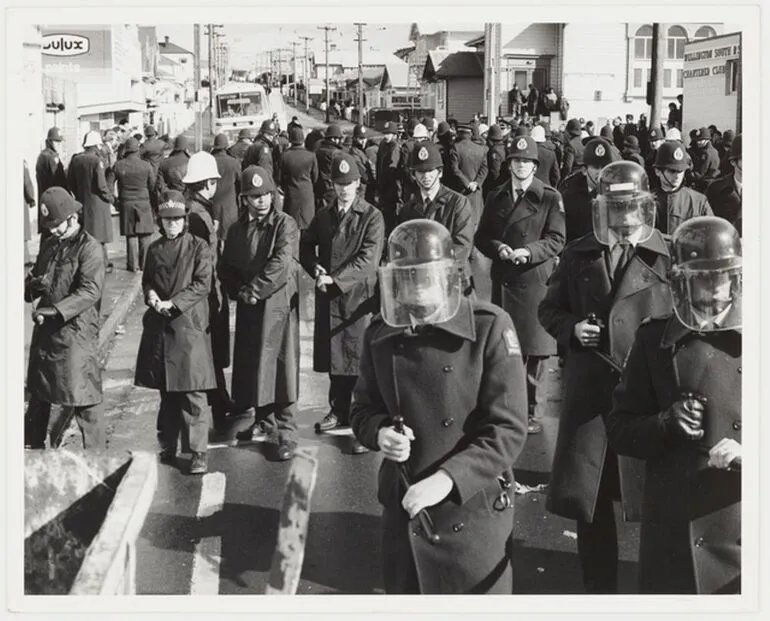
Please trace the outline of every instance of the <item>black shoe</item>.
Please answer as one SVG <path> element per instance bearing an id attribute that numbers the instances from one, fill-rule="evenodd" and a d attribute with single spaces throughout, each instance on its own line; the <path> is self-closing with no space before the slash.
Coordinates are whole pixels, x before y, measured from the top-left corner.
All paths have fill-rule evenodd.
<path id="1" fill-rule="evenodd" d="M 337 415 L 331 412 L 320 421 L 315 424 L 315 429 L 316 433 L 320 433 L 326 431 L 332 430 L 341 425 Z"/>
<path id="2" fill-rule="evenodd" d="M 541 433 L 543 430 L 542 424 L 535 420 L 533 416 L 528 419 L 528 426 L 527 430 L 529 435 L 533 435 Z"/>
<path id="3" fill-rule="evenodd" d="M 370 449 L 366 447 L 357 440 L 355 440 L 352 447 L 352 454 L 356 455 L 363 454 L 370 452 Z"/>
<path id="4" fill-rule="evenodd" d="M 274 445 L 275 447 L 274 457 L 276 461 L 287 461 L 291 459 L 297 446 L 297 443 L 293 441 L 282 441 Z"/>
<path id="5" fill-rule="evenodd" d="M 207 472 L 207 453 L 203 452 L 192 452 L 192 459 L 189 474 L 193 475 L 204 474 Z"/>
<path id="6" fill-rule="evenodd" d="M 167 465 L 176 465 L 176 449 L 164 449 L 160 451 L 159 457 L 160 463 Z"/>
<path id="7" fill-rule="evenodd" d="M 246 429 L 236 433 L 236 440 L 243 442 L 259 442 L 267 440 L 270 436 L 270 432 L 263 420 L 255 423 Z"/>

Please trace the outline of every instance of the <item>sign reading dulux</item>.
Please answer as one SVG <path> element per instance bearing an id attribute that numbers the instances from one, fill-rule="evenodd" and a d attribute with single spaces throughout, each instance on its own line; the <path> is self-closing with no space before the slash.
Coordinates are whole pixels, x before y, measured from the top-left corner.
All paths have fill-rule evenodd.
<path id="1" fill-rule="evenodd" d="M 43 36 L 43 42 L 42 53 L 51 56 L 75 56 L 89 53 L 90 47 L 90 41 L 88 37 L 72 34 L 49 34 Z"/>

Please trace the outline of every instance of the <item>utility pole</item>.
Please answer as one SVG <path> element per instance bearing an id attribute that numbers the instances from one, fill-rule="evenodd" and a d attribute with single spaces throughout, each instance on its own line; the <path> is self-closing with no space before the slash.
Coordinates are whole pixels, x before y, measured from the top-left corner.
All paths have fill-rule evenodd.
<path id="1" fill-rule="evenodd" d="M 329 78 L 329 67 L 328 60 L 329 44 L 328 39 L 329 31 L 336 31 L 337 27 L 322 26 L 317 28 L 325 31 L 325 86 L 326 94 L 325 98 L 326 104 L 325 121 L 328 125 L 330 117 L 330 101 Z"/>
<path id="2" fill-rule="evenodd" d="M 215 57 L 216 41 L 216 37 L 221 35 L 216 34 L 216 29 L 224 26 L 221 24 L 208 24 L 205 33 L 208 37 L 208 72 L 210 112 L 210 132 L 213 136 L 215 132 L 215 102 L 216 80 L 216 61 Z"/>
<path id="3" fill-rule="evenodd" d="M 201 86 L 201 57 L 200 34 L 200 24 L 194 24 L 194 90 L 195 112 L 195 128 L 194 141 L 195 151 L 200 151 L 202 147 L 202 113 L 199 93 Z"/>
<path id="4" fill-rule="evenodd" d="M 496 121 L 499 83 L 499 54 L 500 24 L 488 23 L 485 26 L 485 43 L 484 47 L 485 53 L 484 90 L 485 97 L 484 106 L 488 124 L 491 125 Z"/>
<path id="5" fill-rule="evenodd" d="M 304 37 L 299 37 L 304 40 L 305 53 L 304 58 L 304 68 L 303 72 L 305 91 L 305 111 L 308 112 L 309 110 L 309 80 L 308 53 L 308 41 L 313 39 L 309 37 L 302 36 Z"/>
<path id="6" fill-rule="evenodd" d="M 358 54 L 358 122 L 363 125 L 364 92 L 363 94 L 363 47 L 362 45 L 365 40 L 362 37 L 362 28 L 367 24 L 363 23 L 355 23 L 357 30 Z"/>
<path id="7" fill-rule="evenodd" d="M 649 126 L 659 128 L 663 107 L 663 66 L 665 55 L 665 37 L 660 34 L 665 31 L 664 24 L 653 23 L 652 42 L 651 75 L 651 95 L 649 103 L 651 107 Z"/>
<path id="8" fill-rule="evenodd" d="M 299 43 L 295 41 L 291 43 L 292 47 L 293 80 L 294 102 L 294 108 L 296 109 L 298 105 L 297 94 L 298 81 L 296 55 L 296 47 Z"/>

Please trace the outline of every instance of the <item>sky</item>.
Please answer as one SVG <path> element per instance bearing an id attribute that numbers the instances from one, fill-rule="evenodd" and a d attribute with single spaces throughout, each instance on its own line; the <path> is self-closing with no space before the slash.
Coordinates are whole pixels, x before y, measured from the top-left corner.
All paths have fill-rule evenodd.
<path id="1" fill-rule="evenodd" d="M 308 44 L 308 51 L 315 51 L 317 58 L 321 58 L 324 50 L 324 31 L 318 29 L 319 24 L 306 24 L 295 23 L 282 25 L 239 25 L 225 24 L 219 31 L 230 45 L 230 67 L 236 69 L 254 69 L 258 53 L 280 48 L 291 49 L 291 43 L 297 41 L 297 55 L 304 55 L 304 41 L 299 37 L 306 36 L 314 38 Z M 363 51 L 364 59 L 368 51 L 386 55 L 408 45 L 408 37 L 411 24 L 381 24 L 371 23 L 363 27 L 364 44 Z M 155 27 L 159 41 L 167 34 L 173 42 L 192 52 L 194 46 L 193 25 L 166 25 L 160 24 Z M 335 43 L 339 50 L 357 52 L 356 26 L 349 24 L 327 24 L 338 29 L 329 33 L 329 44 Z M 201 40 L 202 59 L 207 59 L 207 39 L 202 35 Z M 483 31 L 483 25 L 479 24 L 478 29 Z"/>

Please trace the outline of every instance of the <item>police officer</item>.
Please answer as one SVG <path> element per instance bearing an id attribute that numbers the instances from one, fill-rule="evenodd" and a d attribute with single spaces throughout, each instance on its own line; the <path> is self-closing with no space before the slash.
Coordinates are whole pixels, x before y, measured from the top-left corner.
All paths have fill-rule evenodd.
<path id="1" fill-rule="evenodd" d="M 224 243 L 229 227 L 238 219 L 238 207 L 237 198 L 240 192 L 241 170 L 241 163 L 228 152 L 229 141 L 226 134 L 222 133 L 215 136 L 212 152 L 220 177 L 217 183 L 217 189 L 211 200 L 212 204 L 212 217 L 216 225 L 220 245 Z"/>
<path id="2" fill-rule="evenodd" d="M 681 223 L 692 217 L 704 215 L 712 215 L 712 211 L 706 196 L 690 188 L 684 186 L 685 173 L 688 169 L 685 151 L 681 143 L 673 141 L 666 141 L 658 148 L 655 165 L 655 170 L 658 181 L 658 186 L 655 190 L 658 212 L 656 218 L 656 226 L 664 233 L 671 235 Z"/>
<path id="3" fill-rule="evenodd" d="M 671 283 L 673 309 L 644 323 L 639 329 L 620 383 L 614 391 L 612 411 L 605 417 L 610 444 L 617 453 L 645 460 L 646 472 L 639 556 L 639 592 L 646 594 L 740 593 L 741 479 L 734 466 L 741 458 L 741 381 L 742 347 L 741 329 L 742 253 L 738 233 L 726 220 L 712 216 L 692 218 L 674 232 Z"/>
<path id="4" fill-rule="evenodd" d="M 693 141 L 689 150 L 692 161 L 692 172 L 693 188 L 698 191 L 705 193 L 710 183 L 714 181 L 719 175 L 720 164 L 719 155 L 711 142 L 711 133 L 708 128 L 703 127 L 695 131 L 693 137 Z"/>
<path id="5" fill-rule="evenodd" d="M 612 391 L 618 380 L 617 369 L 621 367 L 631 347 L 637 327 L 645 317 L 667 311 L 672 303 L 667 278 L 670 261 L 668 246 L 662 234 L 654 227 L 655 205 L 644 169 L 634 162 L 618 161 L 603 167 L 598 180 L 598 193 L 593 206 L 593 231 L 569 243 L 565 248 L 539 309 L 540 323 L 557 341 L 564 358 L 564 394 L 546 507 L 553 513 L 577 521 L 578 550 L 585 589 L 590 593 L 616 593 L 618 565 L 617 536 L 613 501 L 621 495 L 626 519 L 638 519 L 644 468 L 627 458 L 618 458 L 608 445 L 602 416 L 611 410 Z"/>
<path id="6" fill-rule="evenodd" d="M 142 281 L 146 311 L 142 322 L 143 330 L 137 355 L 134 385 L 160 390 L 159 422 L 161 450 L 160 462 L 172 465 L 176 463 L 178 437 L 181 429 L 192 453 L 189 474 L 204 474 L 207 470 L 208 416 L 205 392 L 216 385 L 212 360 L 211 340 L 204 327 L 209 324 L 209 285 L 213 268 L 208 243 L 188 231 L 184 196 L 177 191 L 168 190 L 160 198 L 158 213 L 161 237 L 150 245 Z"/>
<path id="7" fill-rule="evenodd" d="M 301 126 L 294 126 L 289 132 L 291 147 L 283 153 L 281 160 L 281 185 L 284 195 L 284 211 L 295 219 L 300 231 L 307 229 L 315 213 L 314 185 L 318 179 L 318 162 L 315 154 L 304 147 L 304 133 Z"/>
<path id="8" fill-rule="evenodd" d="M 377 153 L 376 172 L 378 191 L 378 206 L 384 215 L 387 232 L 392 231 L 397 221 L 397 215 L 403 204 L 403 182 L 401 156 L 401 145 L 398 135 L 399 131 L 396 123 L 391 121 L 387 123 L 383 130 L 383 136 Z"/>
<path id="9" fill-rule="evenodd" d="M 535 174 L 536 177 L 545 184 L 557 189 L 561 176 L 557 160 L 555 149 L 552 143 L 546 141 L 545 128 L 541 125 L 537 125 L 532 130 L 530 135 L 537 145 L 538 157 L 539 162 Z"/>
<path id="10" fill-rule="evenodd" d="M 410 137 L 402 143 L 401 150 L 401 160 L 403 183 L 403 203 L 409 201 L 412 195 L 419 192 L 418 185 L 411 173 L 410 164 L 412 151 L 422 143 L 427 142 L 429 138 L 426 127 L 415 119 L 411 132 Z"/>
<path id="11" fill-rule="evenodd" d="M 332 179 L 332 168 L 333 162 L 342 148 L 343 134 L 340 124 L 333 123 L 327 127 L 324 138 L 320 142 L 316 150 L 316 155 L 318 167 L 318 177 L 315 186 L 316 210 L 330 205 L 335 199 L 334 183 Z"/>
<path id="12" fill-rule="evenodd" d="M 166 149 L 166 143 L 158 138 L 156 129 L 151 125 L 147 125 L 144 130 L 145 139 L 141 146 L 140 154 L 141 158 L 149 162 L 152 166 L 156 175 L 163 157 L 163 154 Z"/>
<path id="13" fill-rule="evenodd" d="M 483 184 L 482 189 L 483 199 L 485 200 L 491 191 L 495 189 L 506 177 L 506 168 L 504 164 L 506 156 L 505 146 L 503 142 L 503 134 L 499 125 L 493 125 L 489 130 L 487 136 L 487 166 L 488 172 Z"/>
<path id="14" fill-rule="evenodd" d="M 383 506 L 382 539 L 384 586 L 387 594 L 415 594 L 512 593 L 511 543 L 514 524 L 513 507 L 505 489 L 513 483 L 513 467 L 525 443 L 525 376 L 516 332 L 507 314 L 492 304 L 464 297 L 450 233 L 436 221 L 419 219 L 399 224 L 388 240 L 388 264 L 380 269 L 381 313 L 376 316 L 364 335 L 359 378 L 355 386 L 351 418 L 354 434 L 364 446 L 384 453 L 378 477 L 378 498 Z"/>
<path id="15" fill-rule="evenodd" d="M 67 179 L 61 158 L 63 147 L 63 137 L 58 127 L 53 127 L 48 130 L 45 147 L 38 156 L 36 164 L 36 178 L 38 194 L 38 231 L 41 235 L 41 242 L 49 235 L 49 231 L 41 225 L 43 218 L 40 212 L 40 198 L 47 189 L 54 186 L 67 187 Z"/>
<path id="16" fill-rule="evenodd" d="M 481 223 L 476 236 L 476 245 L 485 256 L 492 260 L 492 302 L 498 304 L 510 314 L 521 343 L 521 351 L 527 370 L 528 432 L 534 434 L 542 432 L 542 425 L 537 421 L 538 404 L 544 402 L 545 360 L 556 353 L 556 341 L 543 329 L 538 320 L 538 306 L 547 291 L 547 281 L 556 264 L 556 258 L 564 246 L 565 234 L 564 206 L 558 192 L 535 177 L 539 157 L 536 142 L 529 136 L 520 136 L 514 142 L 507 158 L 511 178 L 487 198 Z"/>
<path id="17" fill-rule="evenodd" d="M 362 124 L 354 125 L 351 144 L 349 151 L 356 161 L 361 177 L 361 183 L 359 191 L 366 201 L 372 204 L 374 203 L 376 190 L 375 185 L 375 181 L 374 168 L 366 152 L 367 140 L 367 130 Z"/>
<path id="18" fill-rule="evenodd" d="M 475 143 L 471 139 L 471 128 L 467 125 L 458 125 L 457 139 L 453 149 L 449 151 L 448 163 L 452 173 L 451 177 L 456 185 L 450 187 L 456 191 L 468 197 L 473 211 L 474 225 L 474 230 L 478 228 L 478 224 L 484 207 L 482 192 L 482 187 L 488 171 L 485 147 Z"/>
<path id="19" fill-rule="evenodd" d="M 186 175 L 190 157 L 189 146 L 189 141 L 184 135 L 178 135 L 174 142 L 173 148 L 169 156 L 161 161 L 158 168 L 156 195 L 158 197 L 167 190 L 172 189 L 177 191 L 184 192 L 185 186 L 182 180 Z"/>
<path id="20" fill-rule="evenodd" d="M 255 408 L 256 423 L 235 435 L 241 441 L 269 440 L 275 461 L 285 461 L 291 458 L 296 445 L 296 421 L 300 359 L 298 283 L 299 229 L 293 217 L 277 210 L 274 204 L 274 185 L 272 177 L 262 168 L 254 166 L 244 170 L 240 180 L 242 209 L 238 220 L 229 230 L 218 268 L 219 276 L 230 299 L 237 300 L 232 395 L 237 410 Z"/>
<path id="21" fill-rule="evenodd" d="M 42 243 L 35 265 L 25 280 L 25 302 L 39 302 L 33 312 L 34 327 L 31 342 L 26 386 L 31 396 L 25 416 L 24 442 L 27 448 L 44 449 L 52 403 L 64 406 L 66 414 L 73 413 L 80 428 L 85 449 L 101 450 L 105 448 L 101 377 L 102 369 L 98 349 L 100 319 L 99 314 L 105 275 L 103 254 L 98 242 L 79 223 L 79 213 L 82 207 L 63 187 L 53 186 L 40 196 L 41 225 L 51 233 Z M 51 446 L 56 447 L 70 420 L 59 420 L 52 431 Z"/>
<path id="22" fill-rule="evenodd" d="M 253 141 L 253 136 L 251 130 L 247 128 L 244 128 L 239 131 L 237 141 L 234 145 L 231 146 L 229 151 L 231 155 L 237 159 L 242 163 L 246 153 Z"/>
<path id="23" fill-rule="evenodd" d="M 648 132 L 649 151 L 645 157 L 645 162 L 644 166 L 649 178 L 653 182 L 657 182 L 657 178 L 654 172 L 654 167 L 657 156 L 657 151 L 663 143 L 663 136 L 658 128 L 652 126 Z"/>
<path id="24" fill-rule="evenodd" d="M 113 230 L 111 214 L 112 192 L 106 183 L 104 163 L 98 151 L 101 141 L 101 136 L 98 131 L 90 131 L 85 135 L 83 145 L 85 151 L 72 157 L 67 174 L 67 185 L 77 201 L 83 205 L 82 218 L 82 226 L 91 236 L 102 244 L 105 265 L 108 273 L 112 272 L 113 266 L 108 257 L 107 243 L 111 242 L 113 238 Z"/>
<path id="25" fill-rule="evenodd" d="M 468 198 L 448 188 L 442 183 L 443 165 L 438 147 L 426 141 L 412 151 L 410 167 L 419 189 L 417 194 L 412 195 L 398 215 L 399 222 L 416 219 L 432 219 L 440 223 L 450 232 L 455 258 L 462 270 L 462 279 L 463 293 L 468 295 L 474 290 L 469 260 L 473 247 L 474 230 L 472 209 Z"/>
<path id="26" fill-rule="evenodd" d="M 138 141 L 130 137 L 124 145 L 124 158 L 116 163 L 114 171 L 117 183 L 118 195 L 118 210 L 120 214 L 120 233 L 126 237 L 127 271 L 143 271 L 146 254 L 155 225 L 151 200 L 156 187 L 155 173 L 150 163 L 140 158 Z"/>
<path id="27" fill-rule="evenodd" d="M 340 151 L 333 160 L 332 177 L 336 198 L 330 205 L 318 211 L 307 230 L 303 232 L 300 247 L 301 265 L 316 282 L 313 369 L 330 375 L 329 399 L 330 411 L 316 426 L 316 432 L 326 431 L 341 425 L 348 425 L 351 395 L 359 369 L 361 344 L 364 332 L 376 307 L 375 291 L 378 265 L 382 254 L 385 224 L 381 212 L 357 195 L 360 173 L 351 154 Z M 358 444 L 354 444 L 353 452 L 365 451 Z"/>
<path id="28" fill-rule="evenodd" d="M 605 166 L 621 158 L 615 156 L 611 143 L 601 138 L 594 138 L 587 143 L 584 151 L 582 168 L 574 172 L 562 180 L 559 188 L 565 208 L 566 234 L 566 241 L 569 242 L 593 231 L 592 218 L 592 202 L 596 195 L 600 173 Z"/>
<path id="29" fill-rule="evenodd" d="M 24 209 L 24 259 L 25 267 L 32 265 L 30 253 L 29 254 L 28 242 L 31 238 L 31 223 L 29 209 L 35 206 L 36 202 L 34 194 L 34 189 L 28 167 L 27 161 L 23 159 L 23 187 Z"/>
<path id="30" fill-rule="evenodd" d="M 221 292 L 215 268 L 218 258 L 219 247 L 218 238 L 218 221 L 214 220 L 214 207 L 212 201 L 221 178 L 215 158 L 209 153 L 200 150 L 191 156 L 186 176 L 182 179 L 186 186 L 186 205 L 188 216 L 188 228 L 190 233 L 206 241 L 209 247 L 211 262 L 208 325 L 210 334 L 216 378 L 216 390 L 210 392 L 209 397 L 214 425 L 219 432 L 223 427 L 227 412 L 233 408 L 226 385 L 224 370 L 229 364 L 229 323 L 225 310 L 227 306 Z"/>
<path id="31" fill-rule="evenodd" d="M 562 167 L 561 176 L 565 179 L 568 175 L 577 170 L 583 165 L 583 156 L 584 146 L 581 137 L 580 121 L 574 118 L 568 121 L 566 128 L 567 140 L 563 150 Z"/>
<path id="32" fill-rule="evenodd" d="M 242 162 L 243 169 L 253 165 L 257 165 L 268 171 L 273 177 L 275 182 L 277 182 L 276 175 L 277 175 L 276 166 L 278 155 L 275 140 L 278 130 L 276 124 L 271 120 L 265 120 L 261 125 L 259 133 L 247 150 Z"/>
<path id="33" fill-rule="evenodd" d="M 728 155 L 728 159 L 733 168 L 733 172 L 713 182 L 709 187 L 706 195 L 715 215 L 725 219 L 733 225 L 742 234 L 742 137 L 740 133 L 734 139 Z"/>
<path id="34" fill-rule="evenodd" d="M 720 176 L 725 176 L 731 173 L 733 168 L 730 160 L 732 147 L 736 136 L 734 130 L 726 130 L 722 136 L 721 142 L 719 146 L 718 151 L 720 158 Z"/>

